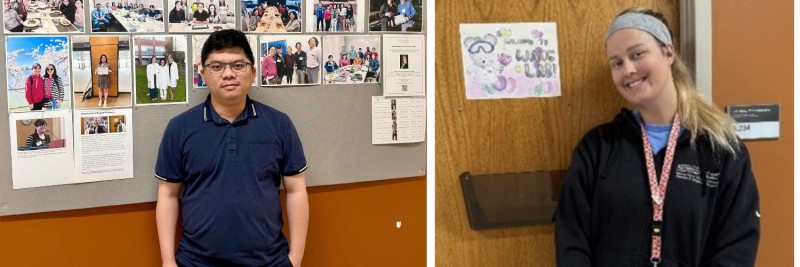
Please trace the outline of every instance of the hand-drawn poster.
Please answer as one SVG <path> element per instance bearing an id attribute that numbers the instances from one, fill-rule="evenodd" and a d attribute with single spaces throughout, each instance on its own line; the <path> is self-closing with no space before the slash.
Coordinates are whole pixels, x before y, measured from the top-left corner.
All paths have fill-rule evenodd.
<path id="1" fill-rule="evenodd" d="M 502 24 L 461 24 L 460 26 L 466 95 L 467 99 L 490 99 L 513 98 L 542 97 L 553 97 L 561 95 L 560 84 L 560 70 L 558 50 L 556 23 L 504 23 Z"/>

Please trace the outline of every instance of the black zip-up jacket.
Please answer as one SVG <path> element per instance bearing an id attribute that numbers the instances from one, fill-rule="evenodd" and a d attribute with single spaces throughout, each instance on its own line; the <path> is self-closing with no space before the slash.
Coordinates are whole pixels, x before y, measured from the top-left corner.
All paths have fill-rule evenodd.
<path id="1" fill-rule="evenodd" d="M 652 221 L 652 205 L 639 124 L 630 110 L 623 109 L 613 121 L 599 126 L 588 132 L 574 150 L 571 164 L 564 180 L 556 215 L 555 237 L 558 266 L 609 266 L 613 267 L 634 266 L 650 266 Z M 660 267 L 683 266 L 754 266 L 760 233 L 759 197 L 747 149 L 741 141 L 735 155 L 720 149 L 713 153 L 707 136 L 698 136 L 695 146 L 690 146 L 690 132 L 684 131 L 678 138 L 664 205 L 661 262 Z M 654 158 L 659 177 L 666 149 L 661 149 Z"/>

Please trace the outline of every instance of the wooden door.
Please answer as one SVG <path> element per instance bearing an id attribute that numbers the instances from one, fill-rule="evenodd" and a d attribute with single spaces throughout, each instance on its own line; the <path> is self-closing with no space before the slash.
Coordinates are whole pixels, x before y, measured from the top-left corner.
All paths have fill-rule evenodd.
<path id="1" fill-rule="evenodd" d="M 112 72 L 110 76 L 109 96 L 114 97 L 118 97 L 118 78 L 119 70 L 118 72 L 119 39 L 117 36 L 99 37 L 94 37 L 90 38 L 91 54 L 91 70 L 93 86 L 92 90 L 95 96 L 99 96 L 97 77 L 95 71 L 100 61 L 101 55 L 106 55 L 108 59 L 109 67 Z"/>
<path id="2" fill-rule="evenodd" d="M 499 1 L 449 0 L 436 3 L 436 114 L 435 118 L 436 142 L 436 266 L 555 266 L 554 231 L 553 225 L 533 226 L 478 231 L 470 229 L 458 175 L 467 170 L 474 174 L 522 172 L 566 169 L 570 162 L 571 152 L 584 133 L 598 124 L 609 121 L 626 103 L 618 93 L 612 83 L 610 70 L 605 58 L 605 38 L 606 30 L 612 19 L 624 9 L 636 6 L 653 8 L 665 14 L 674 33 L 678 33 L 678 1 L 568 1 L 552 0 L 530 1 Z M 465 93 L 459 31 L 459 23 L 500 23 L 505 22 L 557 22 L 562 91 L 561 97 L 496 100 L 466 100 Z"/>

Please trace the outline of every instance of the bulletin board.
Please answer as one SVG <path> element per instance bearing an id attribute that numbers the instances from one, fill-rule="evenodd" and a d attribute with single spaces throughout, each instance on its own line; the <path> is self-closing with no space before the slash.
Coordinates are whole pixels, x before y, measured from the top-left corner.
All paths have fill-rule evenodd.
<path id="1" fill-rule="evenodd" d="M 288 114 L 295 126 L 302 141 L 309 168 L 305 173 L 308 187 L 420 176 L 426 174 L 426 142 L 388 145 L 373 145 L 371 141 L 372 97 L 383 95 L 381 83 L 353 85 L 315 85 L 268 87 L 253 86 L 249 94 L 251 98 Z M 12 189 L 12 172 L 9 133 L 9 123 L 7 94 L 0 92 L 0 133 L 6 137 L 0 137 L 0 162 L 4 162 L 0 172 L 0 216 L 148 202 L 155 201 L 157 196 L 157 180 L 154 176 L 154 167 L 163 131 L 171 118 L 192 107 L 205 101 L 208 91 L 204 88 L 194 88 L 190 80 L 188 92 L 188 103 L 173 105 L 132 106 L 134 176 L 130 179 L 18 189 Z M 6 50 L 3 43 L 0 47 L 0 58 L 5 58 Z M 193 47 L 191 34 L 187 34 L 188 47 Z M 0 84 L 6 84 L 6 76 L 0 74 Z M 366 32 L 357 34 L 374 34 L 380 37 L 380 33 Z M 0 40 L 10 34 L 0 34 Z M 148 35 L 172 34 L 176 33 L 157 33 Z M 144 36 L 141 34 L 126 34 L 130 36 Z M 5 67 L 0 65 L 0 71 L 5 72 Z M 200 52 L 190 50 L 190 54 Z"/>

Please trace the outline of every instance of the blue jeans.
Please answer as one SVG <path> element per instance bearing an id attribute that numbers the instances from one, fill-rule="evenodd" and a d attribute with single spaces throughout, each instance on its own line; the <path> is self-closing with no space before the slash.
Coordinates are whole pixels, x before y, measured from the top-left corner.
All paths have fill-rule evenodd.
<path id="1" fill-rule="evenodd" d="M 100 23 L 109 24 L 109 20 L 107 18 L 103 18 L 101 19 L 93 19 L 93 27 L 95 28 L 99 28 Z"/>
<path id="2" fill-rule="evenodd" d="M 60 107 L 58 103 L 58 100 L 54 99 L 49 100 L 51 101 L 51 109 L 55 110 L 60 109 Z"/>

